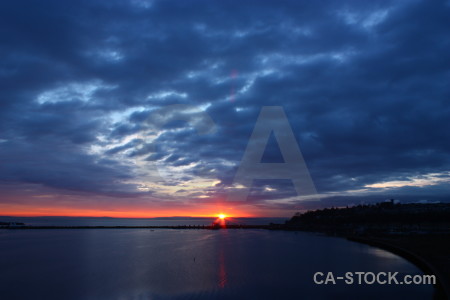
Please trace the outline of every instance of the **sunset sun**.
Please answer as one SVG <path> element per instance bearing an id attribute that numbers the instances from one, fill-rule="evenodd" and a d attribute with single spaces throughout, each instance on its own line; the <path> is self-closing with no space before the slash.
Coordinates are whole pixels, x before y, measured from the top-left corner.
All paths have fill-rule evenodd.
<path id="1" fill-rule="evenodd" d="M 222 220 L 226 218 L 226 215 L 224 214 L 220 214 L 219 213 L 218 218 L 222 219 Z"/>

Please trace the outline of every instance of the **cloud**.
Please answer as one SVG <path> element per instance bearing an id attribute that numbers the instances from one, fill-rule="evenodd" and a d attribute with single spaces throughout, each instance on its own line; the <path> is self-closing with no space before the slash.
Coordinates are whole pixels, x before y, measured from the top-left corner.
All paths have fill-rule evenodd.
<path id="1" fill-rule="evenodd" d="M 447 174 L 450 165 L 449 98 L 450 61 L 444 59 L 450 47 L 448 33 L 449 7 L 445 1 L 412 1 L 374 1 L 370 3 L 354 1 L 316 3 L 292 1 L 247 1 L 243 3 L 216 1 L 197 1 L 188 3 L 176 1 L 108 1 L 85 1 L 64 5 L 57 1 L 47 1 L 45 8 L 30 1 L 19 1 L 0 4 L 0 26 L 5 29 L 1 37 L 0 90 L 0 178 L 3 187 L 32 184 L 81 194 L 122 196 L 146 199 L 152 194 L 152 201 L 175 201 L 194 204 L 223 199 L 232 182 L 262 106 L 283 105 L 303 154 L 323 203 L 351 203 L 355 197 L 384 198 L 395 192 L 402 195 L 402 200 L 416 199 L 418 182 L 428 182 L 421 187 L 420 195 L 442 199 L 447 183 L 428 174 Z M 274 212 L 289 211 L 306 203 L 319 205 L 296 196 L 289 181 L 256 181 L 248 204 Z M 267 162 L 280 161 L 273 140 L 266 151 Z"/>

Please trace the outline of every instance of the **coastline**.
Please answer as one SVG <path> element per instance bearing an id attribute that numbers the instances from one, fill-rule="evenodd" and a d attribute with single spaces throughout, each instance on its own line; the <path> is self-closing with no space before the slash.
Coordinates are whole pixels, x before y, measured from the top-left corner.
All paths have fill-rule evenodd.
<path id="1" fill-rule="evenodd" d="M 450 299 L 450 259 L 436 255 L 430 255 L 423 251 L 417 250 L 410 249 L 411 244 L 420 244 L 422 238 L 431 238 L 429 237 L 413 236 L 407 237 L 403 237 L 403 239 L 407 238 L 410 243 L 404 243 L 401 238 L 385 237 L 371 237 L 349 236 L 342 236 L 348 240 L 380 248 L 400 256 L 414 264 L 426 274 L 432 274 L 436 276 L 437 282 L 435 286 L 437 294 L 435 298 L 438 299 Z M 431 243 L 427 245 L 427 249 L 436 249 L 439 245 Z M 435 240 L 439 240 L 439 237 L 434 237 Z"/>

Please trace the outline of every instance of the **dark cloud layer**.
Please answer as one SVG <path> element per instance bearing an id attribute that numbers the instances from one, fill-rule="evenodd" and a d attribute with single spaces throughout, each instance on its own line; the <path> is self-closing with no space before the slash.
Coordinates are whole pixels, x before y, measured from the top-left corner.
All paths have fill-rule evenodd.
<path id="1" fill-rule="evenodd" d="M 224 198 L 229 189 L 262 106 L 283 105 L 323 203 L 305 202 L 296 196 L 291 183 L 285 180 L 255 181 L 249 203 L 276 209 L 287 209 L 352 203 L 359 199 L 398 197 L 405 201 L 425 199 L 447 200 L 450 159 L 450 84 L 449 36 L 450 6 L 449 1 L 346 1 L 342 2 L 276 1 L 117 1 L 13 1 L 0 4 L 0 147 L 0 179 L 2 186 L 28 184 L 95 195 L 146 197 L 197 202 Z M 148 180 L 147 164 L 158 164 L 166 183 Z M 272 138 L 264 161 L 280 162 L 279 152 Z M 164 189 L 168 186 L 179 186 L 180 196 Z M 204 115 L 210 117 L 215 126 L 204 126 Z M 166 110 L 168 105 L 182 105 L 183 109 Z"/>

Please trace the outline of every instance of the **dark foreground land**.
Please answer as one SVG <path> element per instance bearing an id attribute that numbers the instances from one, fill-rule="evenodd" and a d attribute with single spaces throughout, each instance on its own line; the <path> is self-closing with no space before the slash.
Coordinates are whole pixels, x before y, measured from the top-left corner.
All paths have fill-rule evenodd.
<path id="1" fill-rule="evenodd" d="M 347 237 L 350 240 L 363 243 L 384 249 L 399 255 L 407 259 L 412 262 L 420 268 L 427 274 L 435 274 L 439 282 L 437 287 L 439 295 L 439 299 L 450 299 L 450 234 L 445 235 L 418 235 L 396 236 L 358 237 L 360 236 Z"/>
<path id="2" fill-rule="evenodd" d="M 312 211 L 301 214 L 297 214 L 285 224 L 286 229 L 320 232 L 332 235 L 345 237 L 350 240 L 376 246 L 397 254 L 409 260 L 418 266 L 426 273 L 435 275 L 439 281 L 437 287 L 438 299 L 450 299 L 450 203 L 424 204 L 396 204 L 391 201 L 368 205 L 363 205 L 347 208 L 336 208 Z"/>

